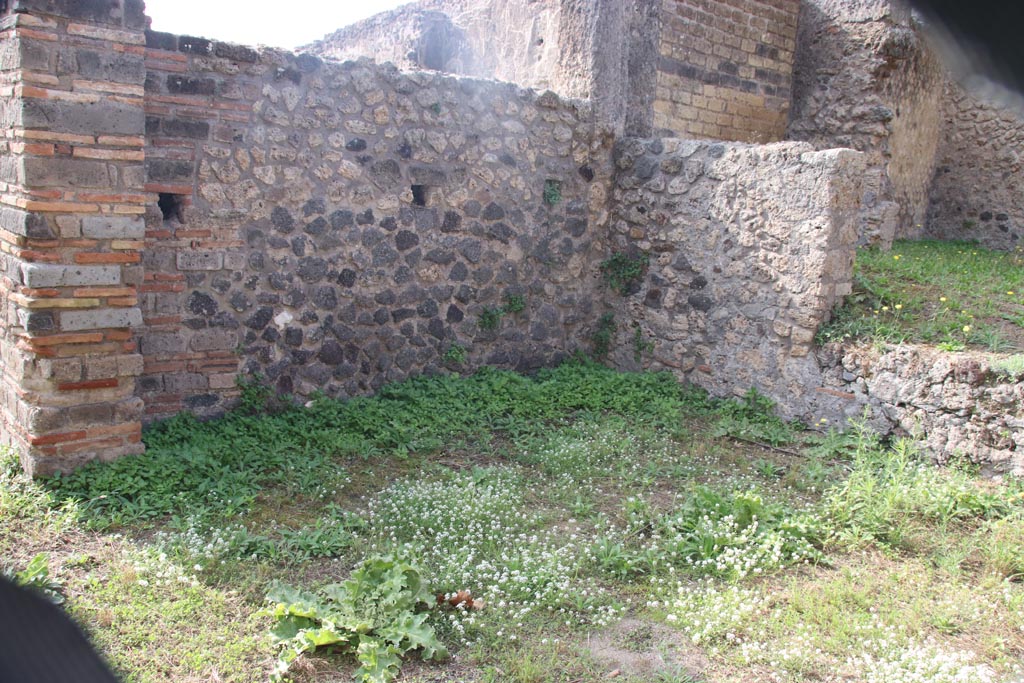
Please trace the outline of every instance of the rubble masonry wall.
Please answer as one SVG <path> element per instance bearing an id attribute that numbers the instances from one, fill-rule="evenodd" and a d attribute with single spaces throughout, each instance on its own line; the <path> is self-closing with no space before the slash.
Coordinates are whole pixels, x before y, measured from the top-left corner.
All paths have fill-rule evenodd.
<path id="1" fill-rule="evenodd" d="M 573 351 L 590 321 L 593 253 L 601 247 L 608 154 L 584 104 L 506 84 L 423 73 L 407 73 L 368 62 L 324 63 L 317 58 L 149 33 L 147 55 L 147 171 L 150 191 L 180 195 L 184 209 L 167 218 L 151 204 L 147 219 L 141 349 L 147 361 L 137 389 L 151 418 L 188 409 L 205 415 L 224 411 L 235 395 L 237 373 L 262 376 L 284 394 L 307 395 L 317 390 L 336 396 L 365 393 L 412 374 L 488 364 L 527 370 L 557 361 Z M 508 307 L 510 299 L 525 304 L 522 311 L 502 313 L 494 328 L 483 321 Z M 465 350 L 464 365 L 445 354 L 455 346 Z"/>

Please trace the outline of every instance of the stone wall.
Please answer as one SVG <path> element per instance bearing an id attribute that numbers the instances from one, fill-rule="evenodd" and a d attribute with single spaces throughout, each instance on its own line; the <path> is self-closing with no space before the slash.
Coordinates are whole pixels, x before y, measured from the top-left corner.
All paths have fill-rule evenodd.
<path id="1" fill-rule="evenodd" d="M 1024 195 L 1019 191 L 1024 183 L 1024 168 L 1021 157 L 1024 152 L 1024 113 L 991 104 L 954 84 L 948 84 L 945 97 L 945 133 L 939 149 L 938 168 L 931 190 L 927 235 L 941 239 L 972 239 L 996 249 L 1014 250 L 1024 247 Z"/>
<path id="2" fill-rule="evenodd" d="M 906 7 L 897 0 L 811 0 L 802 3 L 794 80 L 793 109 L 788 135 L 793 139 L 809 141 L 818 148 L 851 147 L 867 154 L 867 167 L 859 230 L 862 242 L 877 243 L 887 248 L 894 238 L 916 237 L 922 233 L 928 206 L 928 193 L 934 172 L 939 141 L 943 134 L 942 100 L 945 78 L 941 65 Z"/>
<path id="3" fill-rule="evenodd" d="M 324 63 L 312 56 L 246 48 L 150 32 L 147 53 L 147 190 L 164 194 L 175 207 L 166 213 L 151 205 L 147 220 L 143 309 L 147 320 L 139 340 L 147 362 L 138 388 L 151 418 L 189 409 L 204 415 L 221 411 L 233 400 L 237 372 L 262 375 L 281 392 L 307 395 L 317 389 L 331 395 L 357 395 L 416 373 L 489 364 L 528 370 L 560 359 L 573 349 L 590 319 L 591 252 L 600 247 L 608 153 L 592 124 L 588 105 L 507 84 L 400 71 L 368 62 Z M 501 315 L 494 330 L 483 322 L 507 305 L 509 297 L 522 297 L 526 310 Z M 464 365 L 448 353 L 454 346 L 466 349 Z"/>
<path id="4" fill-rule="evenodd" d="M 940 463 L 952 458 L 966 459 L 983 465 L 989 474 L 1010 473 L 1024 477 L 1024 381 L 1012 379 L 993 370 L 987 357 L 969 353 L 949 353 L 923 347 L 897 346 L 881 351 L 869 348 L 830 344 L 819 352 L 826 386 L 846 395 L 846 404 L 835 418 L 860 417 L 867 411 L 869 423 L 883 434 L 896 433 L 913 437 Z"/>
<path id="5" fill-rule="evenodd" d="M 662 0 L 660 40 L 654 108 L 654 127 L 686 137 L 752 142 L 781 141 L 785 135 L 791 96 L 791 85 L 799 6 L 799 0 Z"/>
<path id="6" fill-rule="evenodd" d="M 834 411 L 837 398 L 823 387 L 812 341 L 819 325 L 827 319 L 834 304 L 851 289 L 857 211 L 863 167 L 862 155 L 849 150 L 814 151 L 805 142 L 752 146 L 671 139 L 621 141 L 615 151 L 616 177 L 611 228 L 617 250 L 630 254 L 649 253 L 650 265 L 644 282 L 623 299 L 609 291 L 603 297 L 614 304 L 619 327 L 614 359 L 622 367 L 634 367 L 637 352 L 647 367 L 670 370 L 718 395 L 742 394 L 752 386 L 776 400 L 786 416 L 805 418 Z"/>
<path id="7" fill-rule="evenodd" d="M 0 402 L 3 442 L 17 446 L 26 470 L 39 474 L 70 468 L 86 460 L 141 452 L 140 427 L 141 401 L 132 395 L 142 364 L 130 328 L 142 323 L 137 301 L 146 196 L 143 192 L 143 7 L 137 0 L 109 0 L 85 3 L 68 0 L 19 0 L 7 4 L 0 28 L 0 105 L 5 132 L 0 173 L 0 289 L 3 299 L 0 351 L 3 361 L 3 393 Z"/>

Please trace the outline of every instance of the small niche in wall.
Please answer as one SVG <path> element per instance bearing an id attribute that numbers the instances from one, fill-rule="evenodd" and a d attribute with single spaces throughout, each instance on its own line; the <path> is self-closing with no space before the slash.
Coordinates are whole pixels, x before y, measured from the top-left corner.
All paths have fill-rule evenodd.
<path id="1" fill-rule="evenodd" d="M 184 223 L 184 209 L 186 202 L 186 197 L 182 195 L 170 193 L 159 193 L 158 202 L 164 222 L 175 221 L 180 223 Z"/>
<path id="2" fill-rule="evenodd" d="M 412 200 L 412 204 L 416 206 L 426 207 L 429 203 L 432 187 L 425 185 L 411 184 Z"/>

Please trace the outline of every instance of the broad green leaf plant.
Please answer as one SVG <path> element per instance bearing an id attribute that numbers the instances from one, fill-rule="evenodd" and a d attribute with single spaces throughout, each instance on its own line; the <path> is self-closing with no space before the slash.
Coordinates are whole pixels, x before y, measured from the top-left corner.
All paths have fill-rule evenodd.
<path id="1" fill-rule="evenodd" d="M 292 663 L 301 655 L 321 647 L 335 646 L 354 654 L 361 665 L 354 673 L 354 679 L 360 683 L 388 683 L 398 677 L 403 655 L 418 649 L 424 659 L 442 659 L 448 656 L 446 648 L 438 640 L 425 610 L 434 604 L 434 598 L 423 584 L 418 569 L 391 557 L 374 556 L 364 561 L 344 583 L 327 585 L 315 593 L 299 590 L 283 584 L 275 584 L 266 597 L 272 606 L 263 612 L 275 619 L 272 636 L 281 649 L 272 679 L 282 681 Z"/>

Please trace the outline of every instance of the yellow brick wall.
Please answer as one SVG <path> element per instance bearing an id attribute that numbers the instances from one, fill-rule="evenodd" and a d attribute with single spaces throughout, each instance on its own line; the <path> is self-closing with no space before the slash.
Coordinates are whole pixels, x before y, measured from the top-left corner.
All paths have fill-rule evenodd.
<path id="1" fill-rule="evenodd" d="M 791 81 L 796 35 L 799 0 L 663 0 L 654 118 L 655 129 L 668 129 L 679 136 L 749 142 L 769 142 L 784 139 L 791 93 Z"/>

